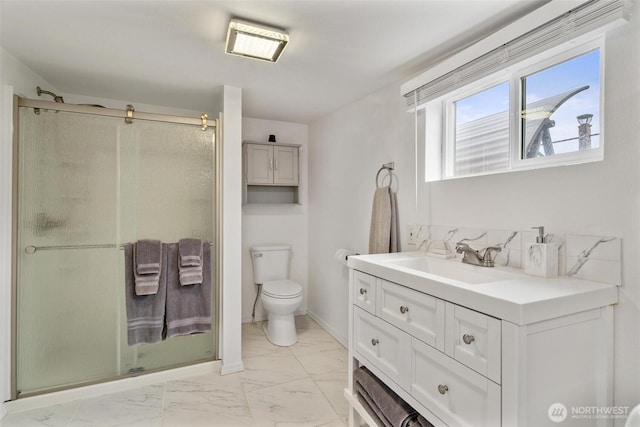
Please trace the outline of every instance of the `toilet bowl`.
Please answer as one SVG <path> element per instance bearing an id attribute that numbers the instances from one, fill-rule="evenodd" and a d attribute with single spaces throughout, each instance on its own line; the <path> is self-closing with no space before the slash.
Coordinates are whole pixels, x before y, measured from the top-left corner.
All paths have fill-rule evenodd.
<path id="1" fill-rule="evenodd" d="M 295 327 L 294 313 L 300 306 L 303 300 L 302 291 L 302 286 L 294 281 L 288 279 L 291 254 L 291 249 L 289 245 L 270 245 L 266 246 L 256 246 L 251 248 L 254 282 L 261 286 L 261 302 L 268 316 L 267 322 L 264 326 L 265 334 L 271 343 L 280 346 L 291 346 L 297 342 L 297 335 Z"/>
<path id="2" fill-rule="evenodd" d="M 302 287 L 298 283 L 288 280 L 275 281 L 265 282 L 262 287 L 261 300 L 264 308 L 268 313 L 268 320 L 264 327 L 265 334 L 271 343 L 280 346 L 291 346 L 297 342 L 297 335 L 295 326 L 294 313 L 300 306 L 303 300 L 302 293 Z"/>

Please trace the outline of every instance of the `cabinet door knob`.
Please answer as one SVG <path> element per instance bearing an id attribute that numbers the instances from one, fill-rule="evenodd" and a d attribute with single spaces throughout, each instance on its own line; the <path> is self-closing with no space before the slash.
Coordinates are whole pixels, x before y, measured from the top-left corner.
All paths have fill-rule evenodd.
<path id="1" fill-rule="evenodd" d="M 408 312 L 409 310 L 410 309 L 406 306 L 400 306 L 400 312 L 403 314 Z"/>
<path id="2" fill-rule="evenodd" d="M 371 340 L 371 344 L 374 346 L 376 346 L 379 342 L 379 340 L 375 338 Z"/>
<path id="3" fill-rule="evenodd" d="M 448 390 L 448 386 L 446 385 L 441 384 L 439 385 L 438 386 L 438 390 L 440 394 L 444 395 Z"/>
<path id="4" fill-rule="evenodd" d="M 463 340 L 466 344 L 470 344 L 475 341 L 475 339 L 473 335 L 465 334 L 463 336 Z"/>
<path id="5" fill-rule="evenodd" d="M 359 292 L 362 296 L 363 295 L 367 293 L 367 290 L 364 288 L 360 288 Z"/>

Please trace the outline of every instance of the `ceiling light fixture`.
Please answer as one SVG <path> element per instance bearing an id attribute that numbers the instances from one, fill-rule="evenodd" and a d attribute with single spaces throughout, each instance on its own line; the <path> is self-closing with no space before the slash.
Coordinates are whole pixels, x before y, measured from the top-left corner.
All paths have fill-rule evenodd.
<path id="1" fill-rule="evenodd" d="M 226 42 L 226 53 L 236 55 L 273 62 L 276 62 L 279 58 L 289 40 L 288 33 L 281 29 L 261 25 L 235 19 L 232 19 L 229 24 Z"/>

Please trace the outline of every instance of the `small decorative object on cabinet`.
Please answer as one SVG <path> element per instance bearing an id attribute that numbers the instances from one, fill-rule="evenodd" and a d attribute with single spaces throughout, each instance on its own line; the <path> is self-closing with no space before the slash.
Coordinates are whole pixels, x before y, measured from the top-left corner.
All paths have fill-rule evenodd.
<path id="1" fill-rule="evenodd" d="M 243 146 L 243 204 L 298 204 L 299 166 L 299 145 L 265 143 L 244 141 Z"/>

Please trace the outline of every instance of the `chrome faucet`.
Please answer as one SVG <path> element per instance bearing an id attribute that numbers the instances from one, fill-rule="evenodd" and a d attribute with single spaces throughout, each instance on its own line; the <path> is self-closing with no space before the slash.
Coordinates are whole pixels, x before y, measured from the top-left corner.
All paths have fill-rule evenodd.
<path id="1" fill-rule="evenodd" d="M 501 251 L 501 248 L 496 246 L 490 246 L 478 251 L 474 250 L 467 243 L 458 242 L 456 245 L 456 252 L 463 254 L 462 262 L 474 265 L 488 267 L 494 267 L 495 254 Z"/>

